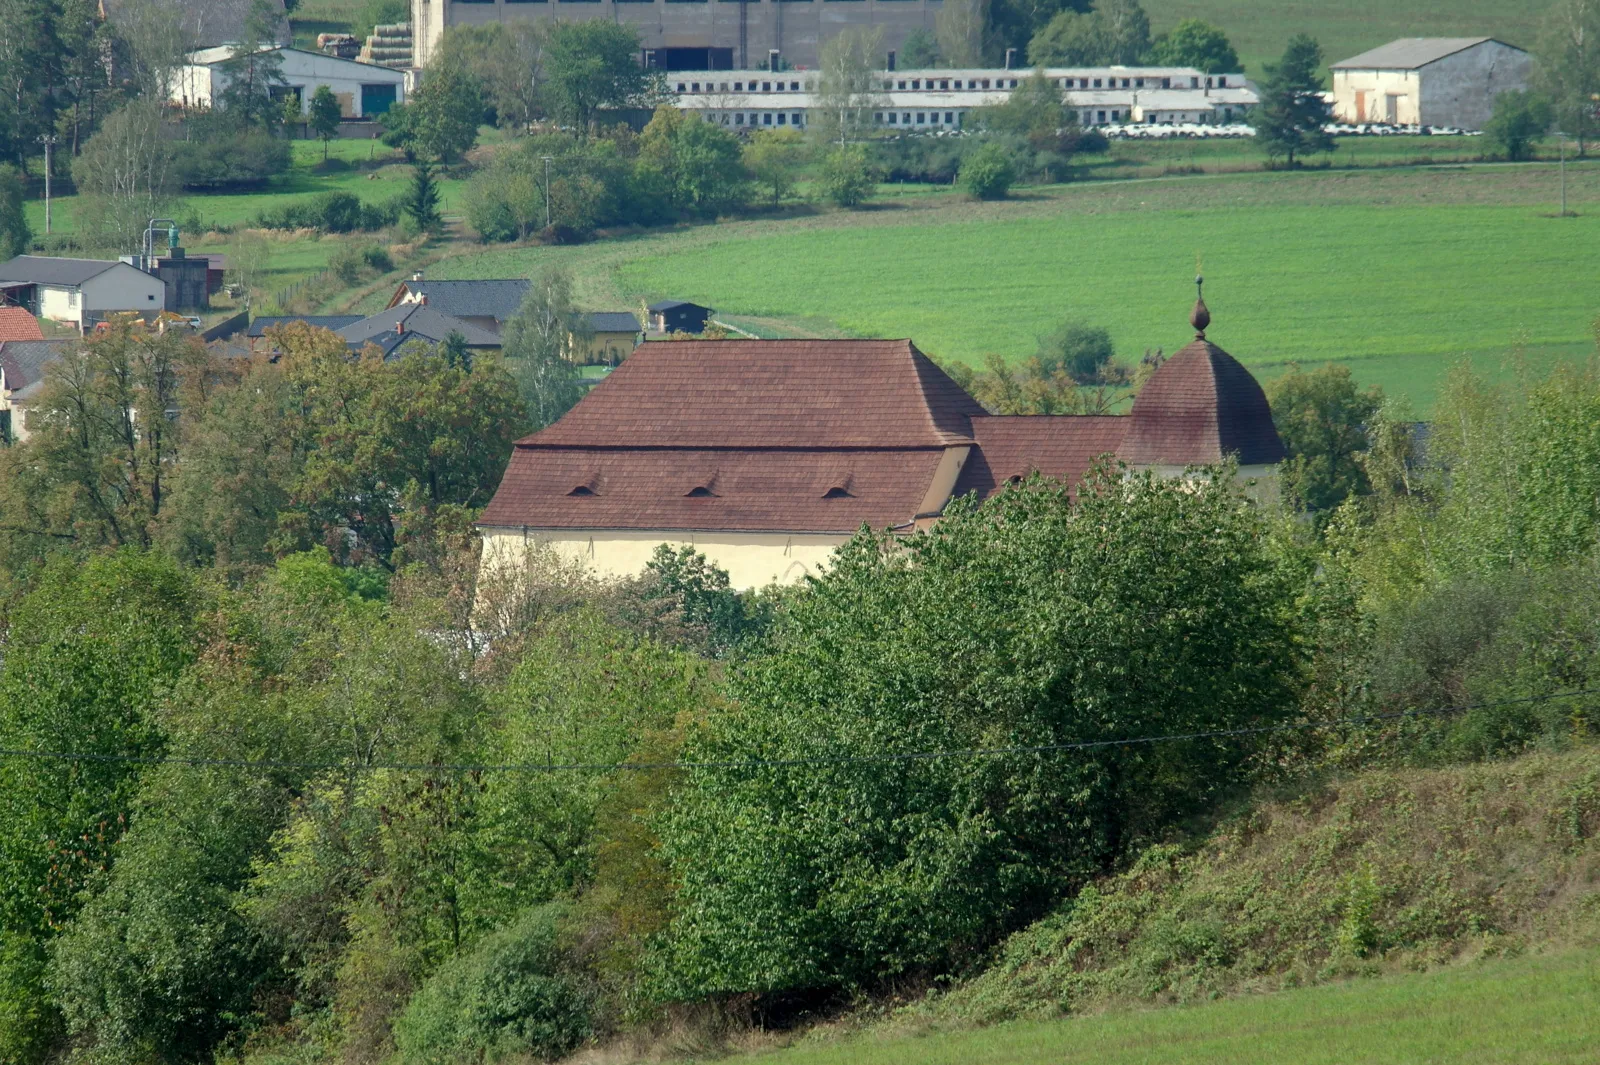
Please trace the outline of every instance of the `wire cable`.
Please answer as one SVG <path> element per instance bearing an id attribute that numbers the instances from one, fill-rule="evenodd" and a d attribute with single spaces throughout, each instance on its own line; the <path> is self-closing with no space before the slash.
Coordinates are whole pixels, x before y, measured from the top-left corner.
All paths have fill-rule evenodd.
<path id="1" fill-rule="evenodd" d="M 976 758 L 1083 751 L 1355 726 L 1413 718 L 1450 716 L 1475 710 L 1545 702 L 1600 693 L 1600 689 L 1581 689 L 1567 692 L 1439 708 L 1398 711 L 1318 721 L 1303 721 L 1186 733 L 1037 745 L 1027 745 L 773 759 L 599 763 L 367 763 L 209 758 L 174 755 L 143 755 L 0 748 L 0 758 L 216 768 L 352 772 L 520 773 L 586 772 L 591 773 L 645 772 L 671 770 L 748 769 L 926 761 L 953 758 Z"/>

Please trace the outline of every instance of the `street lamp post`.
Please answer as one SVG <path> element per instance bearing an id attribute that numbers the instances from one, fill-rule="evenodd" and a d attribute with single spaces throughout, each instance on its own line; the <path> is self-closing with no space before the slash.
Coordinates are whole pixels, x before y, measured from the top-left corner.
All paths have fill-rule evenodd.
<path id="1" fill-rule="evenodd" d="M 52 212 L 51 175 L 52 168 L 53 148 L 59 139 L 53 134 L 47 134 L 39 137 L 39 141 L 43 144 L 45 154 L 44 179 L 45 231 L 48 236 L 52 231 Z"/>
<path id="2" fill-rule="evenodd" d="M 542 157 L 545 164 L 545 175 L 546 179 L 544 193 L 547 218 L 546 229 L 549 229 L 552 223 L 551 214 L 550 185 L 550 165 L 552 160 L 552 156 L 546 155 Z"/>

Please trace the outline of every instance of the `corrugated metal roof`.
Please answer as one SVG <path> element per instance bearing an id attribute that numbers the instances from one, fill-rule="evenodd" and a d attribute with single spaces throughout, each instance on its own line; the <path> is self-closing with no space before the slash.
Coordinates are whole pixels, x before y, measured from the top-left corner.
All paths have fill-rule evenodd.
<path id="1" fill-rule="evenodd" d="M 1399 39 L 1345 60 L 1331 64 L 1330 69 L 1414 70 L 1465 50 L 1496 39 L 1489 37 L 1442 38 L 1419 38 Z"/>

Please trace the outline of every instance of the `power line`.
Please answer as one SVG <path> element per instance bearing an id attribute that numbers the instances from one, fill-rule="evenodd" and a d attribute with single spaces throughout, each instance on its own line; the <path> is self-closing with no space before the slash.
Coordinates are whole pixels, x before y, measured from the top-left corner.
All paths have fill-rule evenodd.
<path id="1" fill-rule="evenodd" d="M 511 764 L 417 763 L 367 763 L 203 758 L 181 756 L 116 754 L 0 748 L 0 758 L 215 768 L 363 772 L 386 771 L 456 773 L 520 772 L 527 773 L 587 772 L 592 773 L 641 772 L 668 770 L 725 769 L 890 763 L 1069 752 L 1346 727 L 1413 718 L 1450 716 L 1476 710 L 1545 702 L 1600 693 L 1600 689 L 1582 689 L 1566 692 L 1440 708 L 1399 711 L 1317 721 L 1305 721 L 1188 733 L 1051 744 L 776 759 L 602 763 L 531 763 Z"/>

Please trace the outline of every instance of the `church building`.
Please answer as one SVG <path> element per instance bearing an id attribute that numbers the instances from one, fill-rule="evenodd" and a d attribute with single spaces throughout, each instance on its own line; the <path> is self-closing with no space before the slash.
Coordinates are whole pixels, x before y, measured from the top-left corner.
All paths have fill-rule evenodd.
<path id="1" fill-rule="evenodd" d="M 735 340 L 646 343 L 556 423 L 517 442 L 501 485 L 480 519 L 485 568 L 521 559 L 529 544 L 546 543 L 610 576 L 636 575 L 661 543 L 692 546 L 726 571 L 738 590 L 790 583 L 823 570 L 831 553 L 862 526 L 911 533 L 936 521 L 949 501 L 975 492 L 982 499 L 1035 472 L 1073 484 L 1103 455 L 1167 475 L 1233 458 L 1241 476 L 1270 484 L 1284 452 L 1261 386 L 1244 366 L 1203 336 L 1210 317 L 1202 302 L 1195 307 L 1196 339 L 1165 362 L 1143 387 L 1127 416 L 992 416 L 908 340 Z"/>

